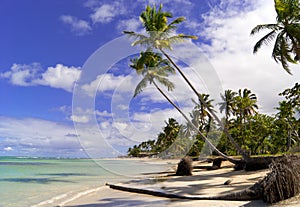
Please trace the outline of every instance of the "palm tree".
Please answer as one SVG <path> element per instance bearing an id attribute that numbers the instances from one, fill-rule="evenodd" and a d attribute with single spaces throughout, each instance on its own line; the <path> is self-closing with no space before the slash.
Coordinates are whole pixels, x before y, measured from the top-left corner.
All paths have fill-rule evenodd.
<path id="1" fill-rule="evenodd" d="M 300 129 L 299 125 L 300 121 L 300 84 L 296 83 L 294 87 L 284 90 L 282 93 L 278 94 L 282 96 L 286 99 L 278 104 L 281 105 L 277 108 L 280 112 L 276 115 L 281 121 L 282 122 L 286 124 L 285 128 L 288 132 L 288 145 L 287 149 L 289 149 L 291 146 L 293 140 L 297 140 L 299 144 L 300 138 Z"/>
<path id="2" fill-rule="evenodd" d="M 234 109 L 237 116 L 243 121 L 245 121 L 246 116 L 249 116 L 254 114 L 255 112 L 256 114 L 256 109 L 258 109 L 257 103 L 257 99 L 256 95 L 249 90 L 250 89 L 245 88 L 244 90 L 239 89 L 238 94 L 235 98 L 235 102 L 236 102 L 235 106 L 236 108 Z"/>
<path id="3" fill-rule="evenodd" d="M 179 24 L 185 21 L 184 17 L 177 18 L 170 23 L 168 23 L 168 18 L 172 17 L 171 13 L 162 11 L 162 3 L 157 11 L 155 5 L 153 8 L 148 5 L 145 11 L 144 10 L 140 16 L 140 19 L 146 31 L 147 35 L 142 34 L 138 34 L 132 31 L 124 31 L 124 33 L 136 39 L 132 45 L 134 46 L 138 45 L 142 45 L 152 49 L 156 49 L 160 51 L 170 62 L 197 96 L 200 101 L 208 110 L 211 115 L 217 122 L 221 126 L 223 126 L 222 122 L 214 112 L 210 110 L 203 99 L 179 67 L 165 51 L 165 49 L 172 49 L 171 45 L 178 42 L 181 42 L 187 39 L 197 39 L 197 37 L 195 36 L 180 34 L 174 34 L 178 24 Z M 241 149 L 231 136 L 226 128 L 223 130 L 233 144 L 242 155 L 245 160 L 250 160 L 249 156 Z"/>
<path id="4" fill-rule="evenodd" d="M 222 97 L 223 102 L 219 103 L 220 107 L 220 109 L 219 107 L 221 114 L 224 110 L 225 112 L 225 121 L 227 126 L 229 119 L 229 118 L 234 112 L 235 103 L 234 99 L 237 94 L 237 93 L 231 90 L 225 90 L 224 96 L 222 93 L 221 95 L 221 99 Z"/>
<path id="5" fill-rule="evenodd" d="M 146 52 L 141 52 L 140 58 L 131 60 L 132 64 L 130 67 L 136 70 L 137 74 L 143 75 L 143 79 L 139 82 L 135 90 L 134 97 L 140 93 L 141 93 L 148 83 L 153 84 L 156 88 L 166 99 L 184 118 L 187 122 L 189 126 L 193 127 L 193 130 L 197 131 L 203 140 L 207 142 L 210 147 L 212 151 L 215 151 L 219 155 L 232 162 L 233 163 L 237 163 L 240 161 L 229 157 L 224 154 L 217 149 L 189 119 L 183 112 L 164 92 L 159 86 L 156 82 L 157 80 L 161 84 L 167 87 L 169 91 L 174 90 L 174 84 L 167 79 L 168 74 L 174 72 L 174 69 L 172 68 L 167 60 L 163 59 L 159 53 L 155 53 L 149 50 Z"/>
<path id="6" fill-rule="evenodd" d="M 267 45 L 275 39 L 275 43 L 273 49 L 272 56 L 277 63 L 281 62 L 283 68 L 290 74 L 291 74 L 288 64 L 288 62 L 292 63 L 296 63 L 300 58 L 300 9 L 298 0 L 274 0 L 275 4 L 275 9 L 277 14 L 276 23 L 270 24 L 262 24 L 258 25 L 251 30 L 251 36 L 263 30 L 269 30 L 271 31 L 264 36 L 255 44 L 253 52 L 256 53 L 260 49 L 263 44 Z M 294 58 L 290 57 L 294 54 Z"/>
<path id="7" fill-rule="evenodd" d="M 172 82 L 167 79 L 167 77 L 170 73 L 174 73 L 174 69 L 170 66 L 167 60 L 163 59 L 162 58 L 160 54 L 151 52 L 150 50 L 149 50 L 145 52 L 141 52 L 141 53 L 140 57 L 132 60 L 130 61 L 134 64 L 130 65 L 130 67 L 136 70 L 137 74 L 139 75 L 143 75 L 143 78 L 139 83 L 136 88 L 134 93 L 134 97 L 141 93 L 143 89 L 147 86 L 147 83 L 153 84 L 156 88 L 160 89 L 156 82 L 157 81 L 163 85 L 167 87 L 168 91 L 172 91 L 175 87 L 175 86 Z"/>
<path id="8" fill-rule="evenodd" d="M 176 120 L 172 118 L 169 118 L 167 123 L 165 120 L 165 122 L 166 126 L 164 127 L 163 132 L 160 133 L 156 142 L 156 145 L 160 147 L 161 149 L 160 148 L 159 152 L 166 150 L 175 140 L 177 136 L 180 129 L 180 126 Z"/>
<path id="9" fill-rule="evenodd" d="M 245 125 L 247 118 L 248 118 L 252 115 L 257 113 L 256 109 L 258 109 L 257 102 L 257 98 L 255 94 L 251 92 L 251 90 L 245 88 L 244 90 L 239 89 L 238 94 L 234 99 L 235 103 L 235 105 L 234 112 L 237 118 L 237 122 L 240 127 L 240 136 L 242 140 L 243 146 L 245 142 L 244 131 L 246 131 L 246 123 Z"/>
<path id="10" fill-rule="evenodd" d="M 200 94 L 206 105 L 202 104 L 200 100 L 199 103 L 194 100 L 193 101 L 195 105 L 194 109 L 191 115 L 192 119 L 192 123 L 198 124 L 196 126 L 200 124 L 200 130 L 206 129 L 206 133 L 207 135 L 210 130 L 211 125 L 212 121 L 212 118 L 209 112 L 209 110 L 212 111 L 214 111 L 212 102 L 214 101 L 211 99 L 209 99 L 209 94 Z M 208 108 L 205 107 L 205 105 L 207 106 Z"/>
<path id="11" fill-rule="evenodd" d="M 292 105 L 287 101 L 283 101 L 279 102 L 279 107 L 275 109 L 279 110 L 279 111 L 276 115 L 281 121 L 285 126 L 284 128 L 287 132 L 287 152 L 290 148 L 292 143 L 292 136 L 294 131 L 296 132 L 298 131 L 293 129 L 295 128 L 294 126 L 295 122 L 294 111 Z"/>

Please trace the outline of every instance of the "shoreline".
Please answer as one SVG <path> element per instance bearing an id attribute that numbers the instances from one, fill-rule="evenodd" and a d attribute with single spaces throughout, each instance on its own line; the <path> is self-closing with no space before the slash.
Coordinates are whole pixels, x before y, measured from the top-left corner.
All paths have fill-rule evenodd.
<path id="1" fill-rule="evenodd" d="M 185 196 L 208 196 L 219 195 L 228 192 L 238 191 L 254 184 L 259 179 L 265 176 L 268 170 L 263 170 L 251 172 L 239 171 L 233 171 L 229 163 L 225 162 L 221 169 L 212 171 L 194 169 L 193 176 L 186 176 L 182 177 L 173 175 L 176 172 L 162 172 L 142 174 L 138 177 L 126 178 L 114 184 L 142 189 L 164 192 L 168 192 Z M 193 206 L 213 206 L 217 207 L 246 206 L 253 206 L 257 207 L 270 206 L 266 204 L 261 200 L 249 201 L 227 201 L 175 199 L 159 197 L 149 195 L 126 192 L 112 189 L 104 185 L 98 187 L 82 191 L 72 195 L 67 194 L 59 199 L 52 198 L 52 205 L 68 207 L 113 206 L 123 205 L 124 206 L 184 206 L 188 205 Z M 149 163 L 170 164 L 171 161 L 175 168 L 179 160 L 167 160 L 147 158 L 137 158 L 144 162 Z M 299 198 L 293 198 L 272 206 L 284 206 L 295 207 L 300 205 Z M 31 207 L 40 207 L 51 206 L 46 201 Z M 224 182 L 229 179 L 233 179 L 232 184 L 224 186 Z M 211 164 L 200 163 L 203 166 Z M 196 162 L 195 165 L 200 164 Z"/>

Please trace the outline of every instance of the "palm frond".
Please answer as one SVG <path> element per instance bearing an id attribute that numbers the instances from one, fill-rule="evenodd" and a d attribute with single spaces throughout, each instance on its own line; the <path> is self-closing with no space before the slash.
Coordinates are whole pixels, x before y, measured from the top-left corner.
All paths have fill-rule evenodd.
<path id="1" fill-rule="evenodd" d="M 291 72 L 288 65 L 287 61 L 283 54 L 280 55 L 280 60 L 281 64 L 285 71 L 286 70 L 290 75 L 291 73 Z"/>
<path id="2" fill-rule="evenodd" d="M 143 89 L 147 87 L 148 77 L 145 76 L 138 84 L 135 89 L 135 91 L 133 97 L 135 97 L 140 93 L 144 90 Z"/>
<path id="3" fill-rule="evenodd" d="M 151 39 L 147 38 L 145 38 L 137 40 L 132 43 L 132 46 L 136 46 L 138 45 L 147 47 L 151 47 L 153 45 L 153 41 L 152 43 Z"/>
<path id="4" fill-rule="evenodd" d="M 169 24 L 168 25 L 169 28 L 177 27 L 175 25 L 179 24 L 185 21 L 186 20 L 185 17 L 179 17 L 174 20 Z"/>
<path id="5" fill-rule="evenodd" d="M 276 34 L 276 30 L 275 32 L 274 30 L 270 32 L 260 39 L 255 45 L 253 51 L 253 53 L 255 53 L 260 49 L 263 44 L 268 45 L 274 38 Z"/>
<path id="6" fill-rule="evenodd" d="M 165 72 L 167 74 L 175 74 L 176 72 L 176 70 L 172 67 L 169 65 L 168 65 L 161 67 L 160 70 Z"/>
<path id="7" fill-rule="evenodd" d="M 167 38 L 167 41 L 171 43 L 170 44 L 185 42 L 187 39 L 196 39 L 199 37 L 195 36 L 191 36 L 189 35 L 177 34 L 179 35 L 175 35 Z"/>
<path id="8" fill-rule="evenodd" d="M 193 35 L 189 35 L 179 34 L 178 36 L 184 39 L 196 39 L 194 40 L 198 39 L 198 37 Z"/>
<path id="9" fill-rule="evenodd" d="M 274 30 L 278 30 L 279 28 L 280 27 L 276 24 L 260 24 L 253 28 L 250 34 L 253 35 L 263 30 L 267 29 Z"/>
<path id="10" fill-rule="evenodd" d="M 133 38 L 139 40 L 148 38 L 148 37 L 142 34 L 139 34 L 132 31 L 123 31 L 124 34 L 128 35 L 129 38 Z"/>
<path id="11" fill-rule="evenodd" d="M 171 91 L 175 89 L 175 84 L 167 79 L 168 78 L 157 76 L 154 78 L 161 84 L 166 87 L 167 87 L 168 91 Z"/>
<path id="12" fill-rule="evenodd" d="M 286 30 L 291 39 L 294 38 L 298 41 L 296 42 L 300 42 L 300 23 L 293 23 L 295 24 L 291 24 L 286 26 Z"/>
<path id="13" fill-rule="evenodd" d="M 277 63 L 278 63 L 279 60 L 280 62 L 281 44 L 282 40 L 284 37 L 284 31 L 280 32 L 277 36 L 277 37 L 275 41 L 272 53 L 272 56 Z"/>
<path id="14" fill-rule="evenodd" d="M 288 60 L 290 60 L 292 59 L 289 54 L 289 49 L 284 36 L 285 34 L 285 32 L 283 31 L 279 33 L 276 39 L 272 53 L 272 56 L 277 63 L 280 62 L 281 62 L 282 67 L 290 74 L 291 74 L 291 72 L 288 65 Z"/>

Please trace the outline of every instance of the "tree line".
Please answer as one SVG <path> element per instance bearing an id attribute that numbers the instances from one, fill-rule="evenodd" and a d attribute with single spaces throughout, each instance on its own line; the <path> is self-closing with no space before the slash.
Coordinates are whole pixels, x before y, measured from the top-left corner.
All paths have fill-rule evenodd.
<path id="1" fill-rule="evenodd" d="M 283 96 L 283 100 L 279 102 L 276 108 L 276 114 L 270 115 L 259 112 L 257 96 L 248 89 L 241 89 L 237 91 L 227 90 L 221 95 L 222 103 L 217 103 L 219 111 L 226 114 L 222 121 L 229 132 L 236 141 L 238 145 L 250 155 L 270 154 L 274 154 L 290 152 L 295 152 L 300 150 L 300 84 L 296 83 L 292 88 L 285 90 L 278 95 Z M 145 141 L 128 149 L 128 156 L 139 156 L 140 154 L 149 155 L 154 155 L 162 153 L 168 149 L 176 139 L 183 140 L 187 138 L 187 134 L 191 133 L 189 127 L 183 124 L 179 124 L 174 118 L 170 118 L 165 122 L 165 126 L 158 135 L 157 139 Z M 199 131 L 210 137 L 212 142 L 216 144 L 218 149 L 227 155 L 239 155 L 238 151 L 227 138 L 223 131 L 222 126 L 218 126 L 213 120 L 205 107 L 200 103 L 194 102 L 195 106 L 190 115 L 191 121 L 195 123 L 199 123 Z M 193 144 L 187 154 L 193 156 L 199 156 L 200 152 L 210 154 L 209 148 L 205 148 L 205 141 L 197 134 Z M 213 100 L 209 98 L 209 94 L 202 94 L 207 106 L 212 110 L 216 110 L 213 106 Z M 185 151 L 179 145 L 176 150 L 180 155 L 180 150 Z"/>

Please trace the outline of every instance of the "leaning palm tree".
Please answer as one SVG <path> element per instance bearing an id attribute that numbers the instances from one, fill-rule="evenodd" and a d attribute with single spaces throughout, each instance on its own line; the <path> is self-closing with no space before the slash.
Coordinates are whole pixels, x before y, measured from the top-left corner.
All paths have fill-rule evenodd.
<path id="1" fill-rule="evenodd" d="M 188 39 L 197 39 L 196 36 L 181 34 L 174 34 L 176 29 L 177 29 L 177 25 L 185 21 L 184 17 L 177 18 L 170 23 L 168 23 L 168 18 L 172 17 L 171 13 L 162 11 L 162 3 L 157 11 L 155 5 L 153 8 L 148 5 L 146 8 L 146 10 L 141 13 L 140 18 L 147 35 L 136 33 L 132 31 L 124 31 L 124 33 L 136 39 L 132 44 L 134 46 L 138 45 L 142 45 L 147 47 L 153 49 L 159 50 L 170 62 L 182 77 L 192 90 L 198 98 L 202 104 L 206 107 L 211 115 L 224 130 L 225 133 L 229 139 L 247 162 L 250 158 L 235 141 L 231 136 L 226 128 L 224 128 L 223 123 L 213 111 L 209 109 L 205 102 L 196 89 L 185 75 L 178 65 L 172 59 L 166 52 L 165 49 L 172 50 L 172 44 L 179 42 L 182 42 Z"/>
<path id="2" fill-rule="evenodd" d="M 129 66 L 134 69 L 135 69 L 138 75 L 143 75 L 143 79 L 139 82 L 136 88 L 134 93 L 134 97 L 141 93 L 148 83 L 154 85 L 155 87 L 166 99 L 184 118 L 187 121 L 188 125 L 192 127 L 195 132 L 196 130 L 203 140 L 207 142 L 213 152 L 214 151 L 219 155 L 232 162 L 233 163 L 237 163 L 240 161 L 229 157 L 224 154 L 217 149 L 205 136 L 189 119 L 185 114 L 166 94 L 159 86 L 159 84 L 166 86 L 169 91 L 172 91 L 175 87 L 173 83 L 167 79 L 167 78 L 170 73 L 174 73 L 174 69 L 170 65 L 169 61 L 163 58 L 159 53 L 155 53 L 149 50 L 146 52 L 141 52 L 140 58 L 133 59 L 131 60 L 132 64 Z"/>
<path id="3" fill-rule="evenodd" d="M 260 39 L 255 45 L 253 51 L 255 53 L 260 49 L 263 44 L 267 45 L 275 39 L 274 48 L 273 46 L 272 56 L 277 63 L 281 62 L 282 67 L 290 74 L 291 74 L 288 63 L 296 63 L 300 58 L 300 6 L 298 0 L 274 0 L 275 4 L 275 9 L 277 14 L 276 23 L 268 24 L 262 24 L 258 25 L 251 30 L 251 36 L 263 30 L 271 30 L 267 34 Z M 294 57 L 293 59 L 292 54 Z"/>

